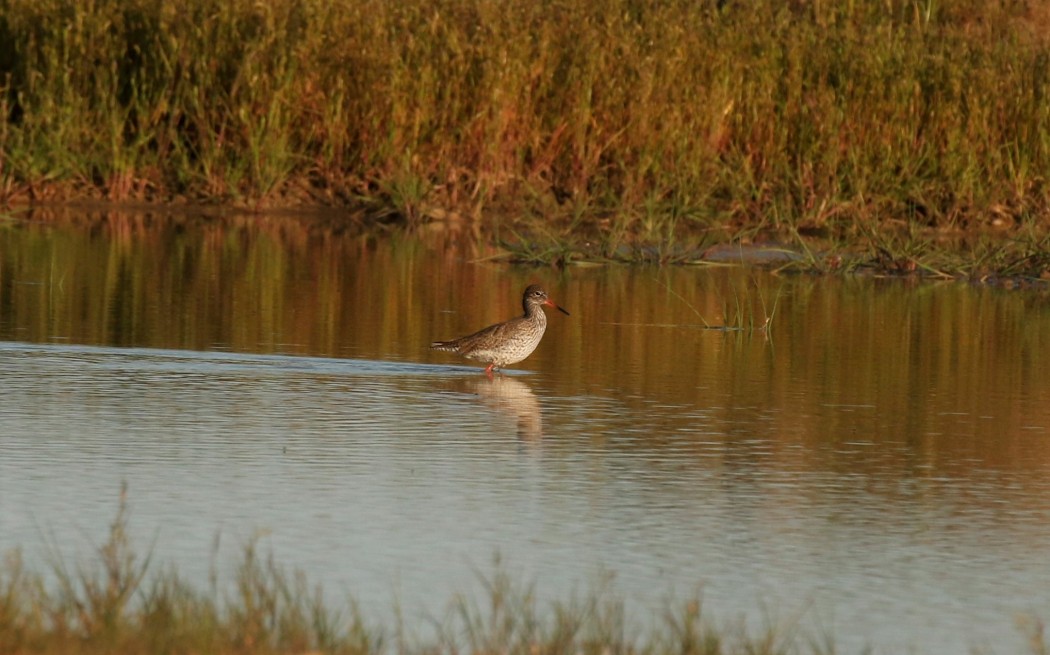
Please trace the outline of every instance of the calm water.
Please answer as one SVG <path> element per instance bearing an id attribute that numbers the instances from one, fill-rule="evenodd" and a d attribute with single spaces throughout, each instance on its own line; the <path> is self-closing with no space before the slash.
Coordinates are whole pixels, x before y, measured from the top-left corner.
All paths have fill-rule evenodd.
<path id="1" fill-rule="evenodd" d="M 451 233 L 375 236 L 305 218 L 172 220 L 154 216 L 74 214 L 0 224 L 0 553 L 17 548 L 41 570 L 50 550 L 87 561 L 114 516 L 121 482 L 127 483 L 135 542 L 203 585 L 213 564 L 223 573 L 255 535 L 281 564 L 302 570 L 335 598 L 351 594 L 376 621 L 387 621 L 397 601 L 411 618 L 441 617 L 456 593 L 476 594 L 496 555 L 515 580 L 534 581 L 542 598 L 564 600 L 609 578 L 643 627 L 673 598 L 701 592 L 713 622 L 798 622 L 806 635 L 832 634 L 841 651 L 959 653 L 978 646 L 1000 653 L 1026 650 L 1019 621 L 1050 618 L 1050 306 L 1043 293 L 974 288 L 961 284 L 779 276 L 738 268 L 571 268 L 567 271 L 509 266 Z M 489 380 L 467 362 L 427 349 L 429 340 L 457 336 L 519 312 L 521 289 L 537 280 L 573 315 L 552 314 L 539 351 L 506 375 Z M 706 330 L 703 326 L 759 320 L 775 305 L 771 334 Z"/>

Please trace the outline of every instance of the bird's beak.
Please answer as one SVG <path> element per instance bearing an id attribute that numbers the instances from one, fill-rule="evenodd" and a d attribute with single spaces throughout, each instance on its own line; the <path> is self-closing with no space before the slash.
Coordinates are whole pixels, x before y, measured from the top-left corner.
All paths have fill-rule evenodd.
<path id="1" fill-rule="evenodd" d="M 545 305 L 550 306 L 560 311 L 567 316 L 571 316 L 569 312 L 552 301 L 548 299 L 544 303 Z"/>

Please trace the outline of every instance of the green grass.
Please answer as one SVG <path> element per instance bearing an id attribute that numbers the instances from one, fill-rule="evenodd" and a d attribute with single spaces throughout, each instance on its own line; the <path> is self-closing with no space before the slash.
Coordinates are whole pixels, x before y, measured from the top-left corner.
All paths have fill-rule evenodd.
<path id="1" fill-rule="evenodd" d="M 542 653 L 652 655 L 773 655 L 797 653 L 829 654 L 836 652 L 832 635 L 804 635 L 797 621 L 779 622 L 767 619 L 763 628 L 748 629 L 737 623 L 716 627 L 704 616 L 699 598 L 670 607 L 652 629 L 642 633 L 622 602 L 603 582 L 589 593 L 546 604 L 538 601 L 533 587 L 513 581 L 497 559 L 493 574 L 481 576 L 486 591 L 480 602 L 461 596 L 453 597 L 443 618 L 432 624 L 434 637 L 421 638 L 400 612 L 394 626 L 369 625 L 351 598 L 344 609 L 333 609 L 318 586 L 311 586 L 301 574 L 289 572 L 259 552 L 257 540 L 247 544 L 231 585 L 220 584 L 214 570 L 207 592 L 194 588 L 169 567 L 157 573 L 149 555 L 139 556 L 128 538 L 128 512 L 124 494 L 106 542 L 97 548 L 95 559 L 72 566 L 53 553 L 49 579 L 26 569 L 17 552 L 8 555 L 0 572 L 0 651 L 6 655 L 163 653 L 272 654 L 334 653 L 348 655 L 470 653 L 477 655 L 534 655 Z M 1033 653 L 1048 652 L 1042 623 L 1032 619 L 1023 627 Z"/>
<path id="2" fill-rule="evenodd" d="M 858 248 L 874 233 L 904 225 L 932 233 L 997 231 L 1011 239 L 1035 230 L 1038 244 L 1050 222 L 1050 12 L 1043 4 L 1013 0 L 915 0 L 802 2 L 719 0 L 689 2 L 517 0 L 269 0 L 189 0 L 176 6 L 147 0 L 0 0 L 0 200 L 7 203 L 77 197 L 230 203 L 255 208 L 309 203 L 367 209 L 374 218 L 415 225 L 456 215 L 485 225 L 541 225 L 560 242 L 555 258 L 672 262 L 689 260 L 711 242 L 819 236 Z M 1039 275 L 1047 266 L 1008 245 L 1002 254 L 984 259 Z M 923 256 L 904 254 L 923 271 Z M 877 263 L 877 248 L 860 255 Z"/>

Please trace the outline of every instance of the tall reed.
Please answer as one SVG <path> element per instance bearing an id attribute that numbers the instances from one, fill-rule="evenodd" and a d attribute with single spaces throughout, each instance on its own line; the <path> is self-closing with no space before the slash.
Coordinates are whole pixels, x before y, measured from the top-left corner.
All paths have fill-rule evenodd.
<path id="1" fill-rule="evenodd" d="M 495 222 L 505 217 L 533 217 L 560 228 L 614 235 L 610 248 L 633 236 L 660 241 L 710 226 L 858 235 L 857 227 L 908 222 L 941 228 L 1045 223 L 1050 207 L 1050 12 L 1039 3 L 984 0 L 782 1 L 514 0 L 190 0 L 180 4 L 143 0 L 0 0 L 0 192 L 9 200 L 76 194 L 155 199 L 188 198 L 259 205 L 310 202 L 357 207 L 415 222 L 457 214 Z"/>

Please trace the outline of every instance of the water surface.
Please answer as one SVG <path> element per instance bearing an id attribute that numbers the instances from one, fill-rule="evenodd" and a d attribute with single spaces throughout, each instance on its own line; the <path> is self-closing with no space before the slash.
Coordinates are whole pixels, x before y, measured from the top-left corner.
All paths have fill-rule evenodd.
<path id="1" fill-rule="evenodd" d="M 781 276 L 739 268 L 533 268 L 508 266 L 454 233 L 379 236 L 314 219 L 220 219 L 83 213 L 3 224 L 0 240 L 0 552 L 20 547 L 30 563 L 45 561 L 48 549 L 87 559 L 114 517 L 121 482 L 127 482 L 135 541 L 195 581 L 237 560 L 244 543 L 258 535 L 281 563 L 298 568 L 338 597 L 349 593 L 378 621 L 388 621 L 396 601 L 413 617 L 441 616 L 456 593 L 476 593 L 496 554 L 515 579 L 535 582 L 542 598 L 563 599 L 609 576 L 639 624 L 647 626 L 669 598 L 701 592 L 712 621 L 798 621 L 806 633 L 831 633 L 842 651 L 954 653 L 981 646 L 1000 653 L 1025 650 L 1018 619 L 1050 617 L 1050 312 L 1045 295 L 944 283 Z M 516 313 L 525 285 L 538 280 L 573 316 L 551 313 L 546 338 L 532 357 L 491 381 L 469 362 L 426 348 L 430 340 L 455 337 Z M 776 307 L 771 332 L 705 330 L 705 324 L 750 327 Z"/>

